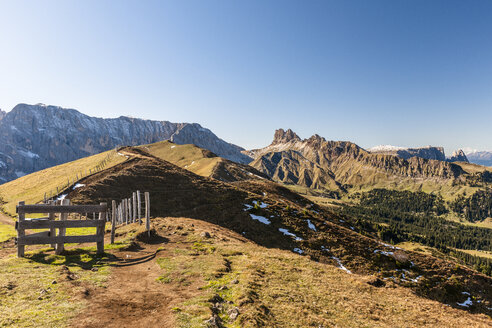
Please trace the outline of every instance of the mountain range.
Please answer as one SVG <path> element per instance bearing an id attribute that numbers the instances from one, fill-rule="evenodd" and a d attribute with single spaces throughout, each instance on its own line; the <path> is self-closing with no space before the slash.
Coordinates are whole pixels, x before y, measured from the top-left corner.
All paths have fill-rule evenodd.
<path id="1" fill-rule="evenodd" d="M 123 145 L 138 145 L 151 143 L 163 140 L 169 140 L 178 144 L 193 144 L 209 150 L 219 156 L 240 163 L 247 163 L 251 160 L 240 152 L 245 149 L 226 142 L 218 137 L 211 131 L 195 123 L 173 123 L 166 121 L 155 121 L 124 117 L 106 119 L 87 116 L 74 109 L 67 109 L 55 106 L 18 104 L 8 113 L 0 112 L 0 182 L 10 181 L 26 174 L 91 155 Z"/>
<path id="2" fill-rule="evenodd" d="M 492 166 L 492 151 L 474 151 L 470 152 L 467 152 L 466 155 L 470 162 L 480 165 L 487 166 Z"/>

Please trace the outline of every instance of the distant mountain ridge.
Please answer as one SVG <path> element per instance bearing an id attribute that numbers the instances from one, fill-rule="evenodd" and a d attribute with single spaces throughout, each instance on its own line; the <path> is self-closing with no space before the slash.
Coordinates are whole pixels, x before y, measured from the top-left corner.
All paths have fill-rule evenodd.
<path id="1" fill-rule="evenodd" d="M 345 141 L 328 141 L 318 135 L 303 140 L 290 129 L 286 131 L 280 129 L 275 132 L 274 139 L 270 145 L 264 148 L 243 152 L 254 159 L 251 165 L 260 171 L 267 174 L 275 181 L 291 184 L 296 184 L 310 188 L 323 189 L 332 189 L 336 186 L 341 189 L 356 185 L 377 183 L 395 176 L 403 178 L 418 179 L 427 178 L 451 180 L 458 179 L 465 173 L 460 166 L 445 161 L 414 156 L 407 159 L 390 154 L 378 153 L 371 153 L 353 143 Z M 432 154 L 441 159 L 442 155 Z"/>
<path id="2" fill-rule="evenodd" d="M 492 151 L 473 151 L 471 152 L 467 152 L 466 155 L 470 162 L 473 163 L 480 165 L 487 166 L 492 166 Z"/>
<path id="3" fill-rule="evenodd" d="M 192 143 L 211 151 L 217 155 L 241 163 L 247 163 L 251 160 L 241 152 L 242 148 L 224 141 L 208 130 L 195 123 L 173 123 L 166 121 L 156 121 L 125 117 L 107 119 L 91 117 L 72 109 L 67 109 L 55 106 L 19 104 L 6 114 L 0 114 L 0 183 L 6 182 L 32 172 L 94 154 L 120 146 L 127 145 L 138 145 L 151 143 L 163 140 L 170 140 L 178 144 Z"/>
<path id="4" fill-rule="evenodd" d="M 388 146 L 378 146 L 368 149 L 369 152 L 374 153 L 382 153 L 387 154 L 396 155 L 404 159 L 408 159 L 415 156 L 427 159 L 430 159 L 444 161 L 446 160 L 445 152 L 443 147 L 437 147 L 431 146 L 415 148 L 408 148 L 391 146 L 387 145 Z"/>

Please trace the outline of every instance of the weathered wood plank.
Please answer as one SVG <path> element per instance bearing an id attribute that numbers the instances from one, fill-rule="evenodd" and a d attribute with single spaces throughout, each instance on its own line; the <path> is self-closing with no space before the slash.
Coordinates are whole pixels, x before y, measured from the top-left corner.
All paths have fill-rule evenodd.
<path id="1" fill-rule="evenodd" d="M 145 204 L 146 222 L 146 229 L 150 238 L 150 196 L 149 192 L 145 192 Z"/>
<path id="2" fill-rule="evenodd" d="M 39 237 L 35 237 L 23 236 L 18 238 L 18 245 L 30 245 L 43 244 L 74 243 L 99 242 L 103 241 L 104 237 L 100 235 L 85 235 L 81 236 L 61 236 Z"/>
<path id="3" fill-rule="evenodd" d="M 25 246 L 21 245 L 18 244 L 18 257 L 24 257 L 25 251 Z M 18 234 L 17 238 L 19 239 L 24 237 L 25 233 L 25 231 L 22 227 L 18 226 L 17 229 Z M 19 213 L 18 218 L 18 223 L 21 224 L 24 222 L 25 218 L 25 214 L 23 213 Z M 23 201 L 18 203 L 18 206 L 24 206 L 25 202 L 24 203 Z"/>
<path id="4" fill-rule="evenodd" d="M 41 221 L 28 221 L 18 222 L 18 226 L 24 229 L 34 229 L 53 228 L 57 229 L 62 228 L 75 228 L 96 227 L 100 227 L 105 225 L 105 220 L 77 220 L 55 221 L 49 221 L 45 220 Z"/>
<path id="5" fill-rule="evenodd" d="M 64 244 L 62 243 L 58 243 L 56 246 L 55 254 L 59 255 L 60 254 L 64 251 Z M 62 213 L 60 216 L 60 220 L 62 220 L 58 222 L 66 222 L 66 221 L 68 218 L 68 213 Z M 59 230 L 59 236 L 65 236 L 66 232 L 66 228 L 64 227 L 60 227 Z M 70 200 L 68 199 L 65 199 L 61 200 L 61 205 L 70 205 Z"/>
<path id="6" fill-rule="evenodd" d="M 112 218 L 111 225 L 112 223 L 111 234 L 111 244 L 114 244 L 115 235 L 116 217 L 116 202 L 114 199 L 112 202 Z"/>
<path id="7" fill-rule="evenodd" d="M 103 212 L 107 212 L 107 206 L 99 205 L 64 205 L 56 206 L 41 204 L 37 204 L 35 205 L 27 205 L 17 206 L 17 211 L 20 215 L 20 213 L 78 213 Z"/>
<path id="8" fill-rule="evenodd" d="M 97 242 L 97 253 L 99 254 L 103 254 L 104 252 L 104 237 L 105 223 L 106 213 L 104 212 L 100 212 L 99 214 L 98 221 L 103 222 L 103 224 L 102 226 L 98 226 L 97 229 L 96 234 L 101 237 L 102 237 L 101 241 Z M 100 203 L 101 206 L 103 206 L 107 207 L 107 203 Z"/>
<path id="9" fill-rule="evenodd" d="M 55 219 L 55 213 L 51 212 L 49 214 L 49 219 L 50 221 L 54 221 Z M 56 229 L 52 227 L 50 229 L 50 236 L 55 236 L 56 234 Z M 49 201 L 51 202 L 47 205 L 53 207 L 56 203 L 55 201 Z M 50 246 L 53 248 L 54 248 L 57 246 L 53 243 L 52 242 Z"/>
<path id="10" fill-rule="evenodd" d="M 137 190 L 137 205 L 138 217 L 138 221 L 140 225 L 142 223 L 141 218 L 141 200 L 140 191 Z"/>
<path id="11" fill-rule="evenodd" d="M 136 222 L 137 212 L 137 205 L 136 194 L 134 191 L 132 194 L 133 201 L 132 202 L 133 208 L 132 223 L 134 223 Z"/>
<path id="12" fill-rule="evenodd" d="M 25 234 L 24 238 L 29 238 L 29 239 L 33 238 L 42 237 L 49 237 L 51 236 L 50 231 L 44 231 L 40 232 L 26 235 Z"/>

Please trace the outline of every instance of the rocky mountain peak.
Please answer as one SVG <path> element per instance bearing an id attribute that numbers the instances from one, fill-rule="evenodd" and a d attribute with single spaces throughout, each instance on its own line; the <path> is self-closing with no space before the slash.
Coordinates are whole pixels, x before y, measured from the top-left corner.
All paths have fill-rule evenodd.
<path id="1" fill-rule="evenodd" d="M 460 149 L 453 152 L 451 157 L 448 160 L 448 161 L 453 162 L 469 162 L 469 161 L 465 153 L 462 149 Z"/>
<path id="2" fill-rule="evenodd" d="M 15 107 L 0 120 L 0 184 L 42 169 L 74 160 L 125 145 L 138 145 L 152 143 L 163 140 L 171 140 L 179 144 L 195 144 L 214 153 L 219 156 L 243 163 L 248 163 L 251 159 L 241 153 L 242 148 L 224 141 L 209 130 L 202 127 L 198 124 L 178 123 L 173 123 L 166 121 L 155 121 L 124 117 L 106 119 L 88 116 L 74 109 L 67 109 L 56 106 L 40 104 L 32 105 L 20 104 Z"/>
<path id="3" fill-rule="evenodd" d="M 301 141 L 300 137 L 294 132 L 290 129 L 289 128 L 286 132 L 282 129 L 277 129 L 275 132 L 274 137 L 274 141 L 273 139 L 272 145 L 277 144 L 287 143 L 291 141 Z"/>

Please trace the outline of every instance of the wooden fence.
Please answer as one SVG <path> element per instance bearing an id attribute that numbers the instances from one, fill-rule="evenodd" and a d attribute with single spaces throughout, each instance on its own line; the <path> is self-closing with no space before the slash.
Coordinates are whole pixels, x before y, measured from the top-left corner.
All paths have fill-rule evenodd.
<path id="1" fill-rule="evenodd" d="M 132 193 L 131 197 L 123 199 L 118 203 L 114 200 L 112 201 L 111 214 L 111 221 L 112 225 L 111 236 L 111 243 L 114 244 L 115 232 L 115 228 L 119 225 L 133 223 L 137 222 L 142 225 L 142 205 L 145 206 L 146 229 L 150 235 L 150 196 L 149 192 L 144 192 L 144 199 L 142 200 L 142 195 L 140 191 L 137 191 Z"/>
<path id="2" fill-rule="evenodd" d="M 55 250 L 58 255 L 64 250 L 64 243 L 80 243 L 93 242 L 97 243 L 97 252 L 100 254 L 104 252 L 104 232 L 106 219 L 107 203 L 102 203 L 99 205 L 70 205 L 70 201 L 66 199 L 61 201 L 57 205 L 54 201 L 49 204 L 25 205 L 25 202 L 20 202 L 17 207 L 18 219 L 16 226 L 18 234 L 17 240 L 18 252 L 18 257 L 24 257 L 25 245 L 50 244 Z M 92 235 L 88 235 L 66 236 L 66 228 L 86 228 L 88 227 L 96 227 L 96 234 Z M 70 213 L 84 215 L 89 219 L 89 213 L 98 213 L 98 219 L 88 220 L 68 220 Z M 48 214 L 48 217 L 33 219 L 26 219 L 25 214 Z M 49 229 L 49 230 L 27 235 L 24 232 L 30 229 Z M 55 220 L 58 213 L 60 220 Z M 59 232 L 57 236 L 56 232 L 57 228 Z"/>
<path id="3" fill-rule="evenodd" d="M 114 243 L 116 226 L 137 222 L 141 225 L 145 215 L 146 229 L 150 235 L 150 192 L 143 192 L 143 200 L 141 191 L 132 192 L 132 197 L 123 199 L 118 204 L 114 199 L 110 210 L 105 202 L 98 205 L 70 205 L 70 200 L 66 199 L 55 201 L 49 201 L 45 204 L 27 205 L 22 201 L 17 205 L 18 220 L 16 224 L 17 233 L 18 257 L 24 257 L 25 245 L 50 244 L 55 250 L 58 255 L 64 250 L 64 243 L 76 243 L 97 242 L 97 253 L 104 253 L 104 234 L 106 221 L 111 220 L 111 244 Z M 96 227 L 96 235 L 66 236 L 66 228 L 86 228 L 89 227 Z M 32 219 L 26 219 L 26 214 L 48 214 L 48 217 Z M 31 229 L 49 229 L 49 230 L 27 235 L 25 231 Z M 145 211 L 144 217 L 142 213 L 143 204 Z M 68 219 L 71 212 L 73 219 Z M 57 236 L 56 229 L 60 229 Z"/>

